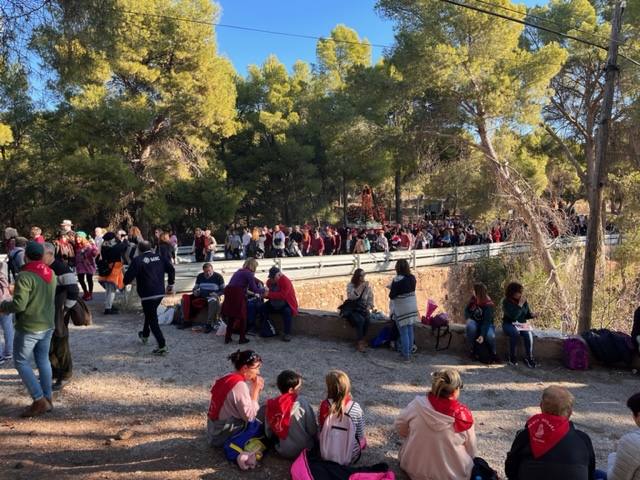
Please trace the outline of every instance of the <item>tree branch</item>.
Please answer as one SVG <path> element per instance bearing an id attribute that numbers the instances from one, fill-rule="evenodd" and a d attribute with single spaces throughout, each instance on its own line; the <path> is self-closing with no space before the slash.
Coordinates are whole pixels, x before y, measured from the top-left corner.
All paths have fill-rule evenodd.
<path id="1" fill-rule="evenodd" d="M 580 164 L 571 151 L 565 143 L 556 133 L 552 128 L 545 124 L 542 124 L 543 127 L 551 136 L 558 144 L 562 149 L 564 153 L 567 158 L 572 164 L 576 170 L 577 175 L 585 186 L 587 185 L 587 179 L 586 174 L 584 170 Z"/>

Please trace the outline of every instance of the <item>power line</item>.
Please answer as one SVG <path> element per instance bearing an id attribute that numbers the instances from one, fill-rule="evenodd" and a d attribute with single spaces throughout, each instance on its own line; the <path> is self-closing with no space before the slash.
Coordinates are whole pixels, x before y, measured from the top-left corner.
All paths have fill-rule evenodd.
<path id="1" fill-rule="evenodd" d="M 476 11 L 482 13 L 500 18 L 527 26 L 545 31 L 559 36 L 577 41 L 597 48 L 608 52 L 608 47 L 571 35 L 567 34 L 524 20 L 519 19 L 481 8 L 451 0 L 439 0 L 439 1 Z M 640 62 L 619 53 L 619 56 L 640 67 Z"/>
<path id="2" fill-rule="evenodd" d="M 151 17 L 162 18 L 185 22 L 225 28 L 282 36 L 315 40 L 331 41 L 338 43 L 361 45 L 365 44 L 371 47 L 382 48 L 391 48 L 387 45 L 365 42 L 361 42 L 345 40 L 339 40 L 318 36 L 285 32 L 248 27 L 236 25 L 212 22 L 190 18 L 159 14 L 126 10 L 120 10 L 125 14 L 146 16 Z"/>

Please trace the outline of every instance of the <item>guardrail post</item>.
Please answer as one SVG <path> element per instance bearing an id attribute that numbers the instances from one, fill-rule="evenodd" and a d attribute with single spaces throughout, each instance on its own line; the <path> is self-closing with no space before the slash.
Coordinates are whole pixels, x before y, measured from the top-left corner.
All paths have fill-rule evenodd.
<path id="1" fill-rule="evenodd" d="M 278 257 L 277 257 L 273 259 L 276 267 L 281 271 L 283 271 L 282 264 L 282 258 Z"/>
<path id="2" fill-rule="evenodd" d="M 458 264 L 458 245 L 454 246 L 454 264 Z"/>
<path id="3" fill-rule="evenodd" d="M 358 269 L 360 268 L 360 254 L 356 254 L 354 255 L 355 259 L 355 268 Z"/>
<path id="4" fill-rule="evenodd" d="M 412 269 L 414 269 L 415 271 L 416 265 L 416 251 L 415 249 L 411 251 L 411 253 Z"/>

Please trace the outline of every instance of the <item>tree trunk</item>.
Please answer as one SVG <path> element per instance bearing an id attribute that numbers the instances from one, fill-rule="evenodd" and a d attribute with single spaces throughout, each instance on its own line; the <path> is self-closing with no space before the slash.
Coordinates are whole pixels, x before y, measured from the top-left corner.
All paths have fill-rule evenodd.
<path id="1" fill-rule="evenodd" d="M 397 167 L 395 173 L 395 208 L 396 224 L 402 224 L 402 207 L 401 188 L 402 180 L 401 175 L 401 171 L 400 167 Z"/>
<path id="2" fill-rule="evenodd" d="M 547 242 L 545 231 L 541 226 L 541 220 L 535 212 L 535 208 L 526 194 L 511 175 L 508 167 L 503 164 L 496 153 L 491 140 L 488 135 L 484 120 L 479 120 L 478 125 L 478 132 L 485 155 L 490 162 L 504 190 L 515 199 L 515 207 L 526 222 L 529 228 L 535 252 L 539 255 L 545 269 L 556 289 L 556 295 L 562 310 L 561 317 L 568 327 L 572 330 L 571 309 L 566 294 L 564 286 L 558 274 L 556 265 Z"/>
<path id="3" fill-rule="evenodd" d="M 615 89 L 618 71 L 617 62 L 619 32 L 621 28 L 622 18 L 622 9 L 619 2 L 615 4 L 608 54 L 603 99 L 596 141 L 596 151 L 595 162 L 589 174 L 588 191 L 588 202 L 590 208 L 582 279 L 578 328 L 579 334 L 590 330 L 592 325 L 592 311 L 596 269 L 601 248 L 602 214 L 602 204 L 604 180 L 607 169 L 607 149 Z"/>
<path id="4" fill-rule="evenodd" d="M 346 227 L 348 223 L 348 205 L 347 196 L 346 181 L 344 175 L 342 177 L 342 185 L 341 192 L 342 190 L 343 212 L 343 225 L 346 229 Z"/>

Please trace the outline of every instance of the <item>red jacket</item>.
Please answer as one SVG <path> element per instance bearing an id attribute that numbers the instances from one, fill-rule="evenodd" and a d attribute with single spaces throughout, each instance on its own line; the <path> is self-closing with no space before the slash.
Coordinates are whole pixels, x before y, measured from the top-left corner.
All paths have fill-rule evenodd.
<path id="1" fill-rule="evenodd" d="M 315 254 L 320 256 L 323 255 L 325 246 L 324 244 L 324 240 L 320 237 L 318 238 L 313 238 L 311 245 L 311 251 Z"/>
<path id="2" fill-rule="evenodd" d="M 281 275 L 277 282 L 277 286 L 278 290 L 274 291 L 269 290 L 267 297 L 269 299 L 285 301 L 291 309 L 293 317 L 298 314 L 298 304 L 295 291 L 291 281 L 285 275 Z M 269 279 L 267 282 L 267 287 L 273 286 L 273 280 Z"/>

